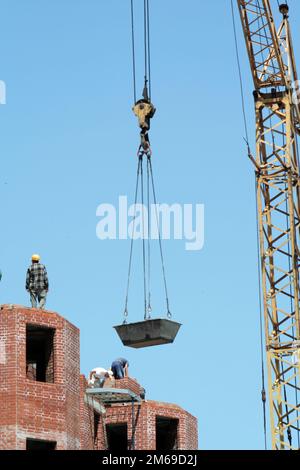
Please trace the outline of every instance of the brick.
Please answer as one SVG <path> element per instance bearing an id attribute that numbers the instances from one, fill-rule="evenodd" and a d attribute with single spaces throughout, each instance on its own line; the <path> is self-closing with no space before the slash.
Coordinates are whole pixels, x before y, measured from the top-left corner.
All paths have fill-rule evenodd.
<path id="1" fill-rule="evenodd" d="M 87 379 L 80 373 L 79 330 L 56 312 L 45 311 L 14 305 L 1 305 L 0 310 L 0 402 L 1 406 L 0 423 L 0 450 L 19 450 L 26 449 L 26 438 L 56 441 L 58 450 L 94 450 L 103 450 L 107 448 L 107 437 L 104 431 L 107 424 L 127 423 L 127 438 L 129 447 L 133 437 L 131 404 L 116 404 L 105 407 L 105 414 L 101 414 L 95 428 L 94 411 L 85 401 L 85 393 L 87 386 Z M 134 433 L 135 449 L 148 450 L 156 450 L 156 418 L 161 417 L 177 420 L 177 449 L 197 450 L 198 444 L 197 419 L 175 404 L 144 400 L 139 404 L 134 404 Z M 54 383 L 35 381 L 36 373 L 33 366 L 26 370 L 26 324 L 55 329 L 52 356 L 45 376 L 50 380 L 54 377 Z M 106 380 L 104 387 L 128 389 L 140 396 L 144 388 L 133 378 L 127 377 L 120 380 Z"/>
<path id="2" fill-rule="evenodd" d="M 79 377 L 80 373 L 79 358 L 79 330 L 56 313 L 14 305 L 13 306 L 3 305 L 0 312 L 0 332 L 1 338 L 5 338 L 5 363 L 0 364 L 1 381 L 0 386 L 0 403 L 5 403 L 4 411 L 0 416 L 0 437 L 7 434 L 7 438 L 0 438 L 0 450 L 10 450 L 26 449 L 26 438 L 44 439 L 57 441 L 57 449 L 80 449 L 80 431 L 79 420 L 80 398 Z M 54 358 L 54 383 L 36 382 L 26 375 L 26 328 L 29 324 L 55 329 L 54 346 L 53 350 Z"/>

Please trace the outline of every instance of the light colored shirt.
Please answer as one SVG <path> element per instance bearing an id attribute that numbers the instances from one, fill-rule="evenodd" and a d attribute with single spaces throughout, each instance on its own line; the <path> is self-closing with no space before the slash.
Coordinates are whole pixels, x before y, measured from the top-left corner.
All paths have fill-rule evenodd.
<path id="1" fill-rule="evenodd" d="M 88 380 L 89 385 L 94 385 L 95 381 L 101 377 L 104 377 L 108 372 L 105 368 L 99 367 L 92 369 L 91 373 L 90 371 L 89 382 Z"/>

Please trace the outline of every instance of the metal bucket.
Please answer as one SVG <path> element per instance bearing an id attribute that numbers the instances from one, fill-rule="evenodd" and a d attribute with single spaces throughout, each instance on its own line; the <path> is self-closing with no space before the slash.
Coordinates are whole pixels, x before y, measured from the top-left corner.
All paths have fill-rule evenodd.
<path id="1" fill-rule="evenodd" d="M 139 322 L 119 325 L 114 327 L 122 342 L 126 346 L 134 348 L 142 348 L 159 345 L 171 343 L 173 342 L 182 324 L 166 319 L 150 319 Z"/>

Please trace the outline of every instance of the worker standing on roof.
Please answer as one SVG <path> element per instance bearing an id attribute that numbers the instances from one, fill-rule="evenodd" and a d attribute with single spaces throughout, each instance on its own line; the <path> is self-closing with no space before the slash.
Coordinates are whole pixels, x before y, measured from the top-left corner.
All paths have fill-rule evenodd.
<path id="1" fill-rule="evenodd" d="M 48 290 L 49 286 L 47 273 L 46 269 L 44 265 L 40 263 L 40 256 L 37 254 L 32 254 L 32 262 L 31 266 L 27 269 L 26 284 L 26 290 L 30 293 L 30 297 L 32 308 L 37 308 L 37 302 L 39 302 L 39 308 L 44 309 L 45 304 Z"/>
<path id="2" fill-rule="evenodd" d="M 119 358 L 112 362 L 111 368 L 113 375 L 115 379 L 121 379 L 125 377 L 128 377 L 128 372 L 129 362 L 127 361 L 128 360 L 123 358 Z"/>

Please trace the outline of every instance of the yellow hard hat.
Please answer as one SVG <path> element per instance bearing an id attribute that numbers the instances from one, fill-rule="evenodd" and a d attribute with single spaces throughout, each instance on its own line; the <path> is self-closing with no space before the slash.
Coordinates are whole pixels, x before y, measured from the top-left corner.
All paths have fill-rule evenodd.
<path id="1" fill-rule="evenodd" d="M 39 261 L 40 259 L 40 255 L 36 254 L 33 254 L 32 257 L 32 261 Z"/>

